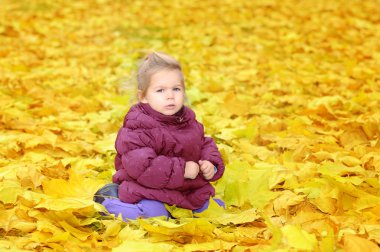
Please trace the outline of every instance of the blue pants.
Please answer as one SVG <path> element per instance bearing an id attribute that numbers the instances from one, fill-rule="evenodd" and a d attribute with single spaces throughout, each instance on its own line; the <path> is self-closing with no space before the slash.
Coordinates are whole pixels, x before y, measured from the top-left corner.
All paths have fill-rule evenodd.
<path id="1" fill-rule="evenodd" d="M 153 217 L 162 216 L 170 217 L 170 213 L 166 209 L 163 202 L 158 201 L 145 199 L 135 204 L 125 203 L 116 198 L 106 198 L 101 204 L 107 209 L 109 213 L 117 215 L 121 214 L 124 220 L 131 219 L 137 219 L 138 217 L 147 218 Z M 202 207 L 192 211 L 198 213 L 202 212 L 207 209 L 209 205 L 209 201 L 207 201 Z M 213 199 L 217 204 L 225 208 L 225 205 L 223 201 L 219 199 Z"/>

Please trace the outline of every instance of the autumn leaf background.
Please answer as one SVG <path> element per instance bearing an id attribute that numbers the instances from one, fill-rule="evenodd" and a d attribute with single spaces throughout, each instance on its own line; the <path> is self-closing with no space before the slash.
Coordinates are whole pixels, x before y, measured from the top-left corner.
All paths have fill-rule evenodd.
<path id="1" fill-rule="evenodd" d="M 294 0 L 272 1 L 209 0 L 205 1 L 119 1 L 99 0 L 73 1 L 20 1 L 2 0 L 0 7 L 0 189 L 0 250 L 27 251 L 247 251 L 379 251 L 380 237 L 380 13 L 378 0 L 298 1 Z M 114 141 L 124 115 L 133 102 L 135 85 L 133 75 L 139 60 L 149 51 L 164 51 L 179 59 L 184 68 L 189 103 L 205 126 L 207 133 L 215 139 L 226 163 L 225 176 L 215 184 L 217 196 L 226 202 L 228 209 L 222 210 L 212 203 L 209 210 L 194 217 L 189 211 L 172 207 L 168 208 L 177 219 L 166 220 L 157 218 L 123 222 L 119 216 L 101 216 L 102 206 L 92 202 L 93 192 L 110 181 L 113 171 Z"/>

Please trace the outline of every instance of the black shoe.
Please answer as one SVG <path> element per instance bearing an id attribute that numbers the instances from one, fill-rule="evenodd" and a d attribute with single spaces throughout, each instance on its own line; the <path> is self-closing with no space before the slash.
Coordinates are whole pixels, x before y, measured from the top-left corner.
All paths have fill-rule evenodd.
<path id="1" fill-rule="evenodd" d="M 105 199 L 106 198 L 118 198 L 118 189 L 119 185 L 115 183 L 109 183 L 111 184 L 107 184 L 98 190 L 95 194 L 93 200 L 96 202 L 101 204 Z"/>

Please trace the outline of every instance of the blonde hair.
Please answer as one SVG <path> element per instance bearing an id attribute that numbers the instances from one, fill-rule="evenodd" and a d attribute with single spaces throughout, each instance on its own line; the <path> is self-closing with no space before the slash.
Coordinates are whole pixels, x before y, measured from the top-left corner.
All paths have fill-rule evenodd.
<path id="1" fill-rule="evenodd" d="M 152 75 L 156 73 L 161 70 L 179 70 L 181 73 L 181 81 L 184 86 L 184 77 L 182 73 L 182 68 L 179 62 L 174 58 L 164 53 L 158 52 L 154 52 L 147 55 L 144 60 L 139 66 L 137 75 L 138 91 L 143 95 L 145 95 L 147 89 L 148 89 Z"/>

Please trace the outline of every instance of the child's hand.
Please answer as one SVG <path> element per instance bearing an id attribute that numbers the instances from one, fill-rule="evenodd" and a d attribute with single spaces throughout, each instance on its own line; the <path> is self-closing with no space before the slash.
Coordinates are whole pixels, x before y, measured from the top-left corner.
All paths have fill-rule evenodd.
<path id="1" fill-rule="evenodd" d="M 215 172 L 214 165 L 209 161 L 205 160 L 201 160 L 199 161 L 200 169 L 205 179 L 208 180 L 212 179 L 215 174 Z"/>
<path id="2" fill-rule="evenodd" d="M 197 176 L 199 172 L 199 168 L 200 169 L 198 164 L 192 161 L 187 161 L 185 165 L 185 169 L 184 178 L 193 179 L 195 179 Z"/>

